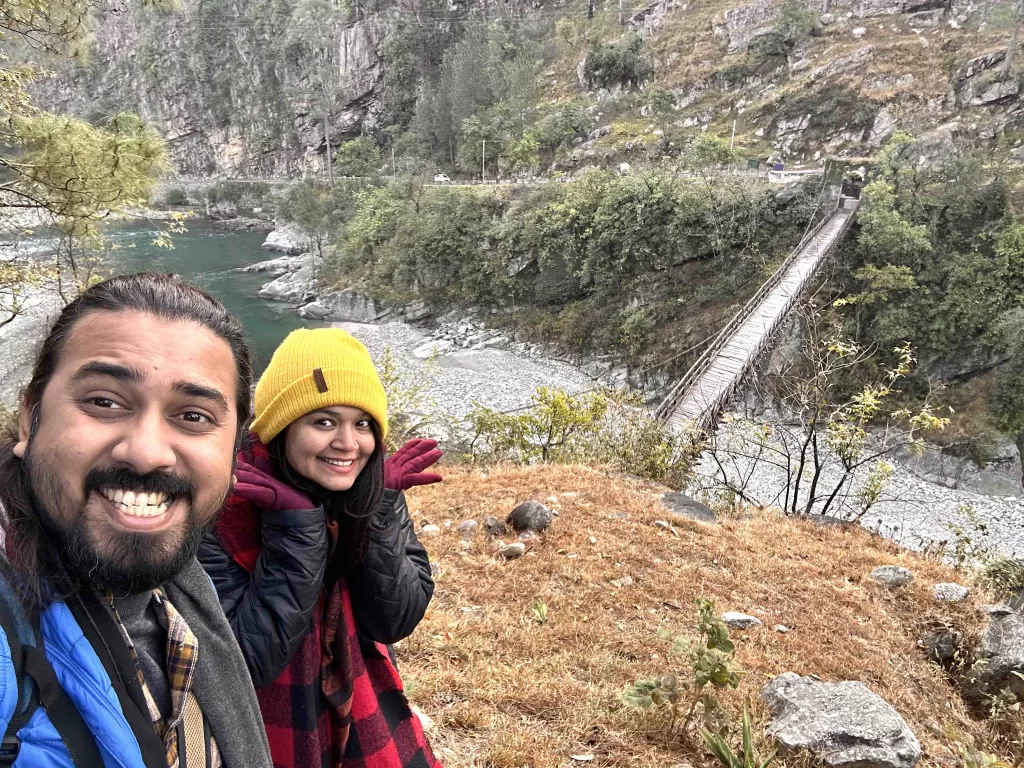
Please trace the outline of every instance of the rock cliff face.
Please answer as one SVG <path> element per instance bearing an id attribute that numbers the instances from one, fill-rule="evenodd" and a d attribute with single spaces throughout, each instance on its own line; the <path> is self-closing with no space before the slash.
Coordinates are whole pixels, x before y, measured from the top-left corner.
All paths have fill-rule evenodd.
<path id="1" fill-rule="evenodd" d="M 324 111 L 308 102 L 308 73 L 281 56 L 280 48 L 271 43 L 283 31 L 261 27 L 259 20 L 237 21 L 248 17 L 250 0 L 229 0 L 232 18 L 211 19 L 200 0 L 184 0 L 180 13 L 160 15 L 132 10 L 102 16 L 96 31 L 96 46 L 88 64 L 63 67 L 54 78 L 37 85 L 41 101 L 57 111 L 93 117 L 131 109 L 163 128 L 175 170 L 183 177 L 292 176 L 322 170 L 326 151 Z M 372 124 L 376 89 L 382 75 L 381 49 L 388 27 L 378 15 L 370 14 L 340 29 L 335 36 L 334 104 L 327 119 L 332 147 L 359 134 L 364 124 Z"/>

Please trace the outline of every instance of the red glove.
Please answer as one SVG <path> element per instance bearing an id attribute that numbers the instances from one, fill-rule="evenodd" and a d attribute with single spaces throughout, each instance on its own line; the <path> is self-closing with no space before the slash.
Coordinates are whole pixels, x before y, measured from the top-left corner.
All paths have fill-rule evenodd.
<path id="1" fill-rule="evenodd" d="M 235 471 L 236 481 L 233 492 L 240 497 L 255 503 L 259 506 L 272 511 L 295 510 L 309 510 L 318 507 L 301 492 L 254 467 L 242 461 L 238 461 Z"/>
<path id="2" fill-rule="evenodd" d="M 421 471 L 436 463 L 444 455 L 437 448 L 437 442 L 429 439 L 413 439 L 408 442 L 394 454 L 384 461 L 384 488 L 395 490 L 406 490 L 414 486 L 426 485 L 441 482 L 442 478 L 439 474 L 425 473 Z"/>

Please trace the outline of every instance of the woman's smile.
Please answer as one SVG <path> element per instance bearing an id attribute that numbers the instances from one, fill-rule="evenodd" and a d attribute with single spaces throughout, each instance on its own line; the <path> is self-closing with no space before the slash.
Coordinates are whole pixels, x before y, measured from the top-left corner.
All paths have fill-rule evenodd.
<path id="1" fill-rule="evenodd" d="M 327 490 L 336 492 L 349 490 L 367 464 L 376 447 L 376 439 L 371 428 L 372 418 L 362 410 L 348 406 L 330 406 L 305 415 L 289 425 L 285 433 L 286 458 L 291 467 L 302 476 L 320 485 Z"/>

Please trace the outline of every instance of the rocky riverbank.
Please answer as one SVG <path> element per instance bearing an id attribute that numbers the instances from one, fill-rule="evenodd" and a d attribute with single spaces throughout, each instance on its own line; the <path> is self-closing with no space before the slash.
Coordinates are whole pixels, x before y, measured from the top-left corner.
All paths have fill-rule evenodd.
<path id="1" fill-rule="evenodd" d="M 861 524 L 908 548 L 919 550 L 938 542 L 955 543 L 959 535 L 988 550 L 1024 558 L 1024 499 L 1016 495 L 987 495 L 928 481 L 914 472 L 912 463 L 900 463 L 897 455 L 881 460 L 891 467 L 891 476 L 878 499 L 861 520 Z M 727 488 L 739 489 L 749 501 L 767 506 L 782 505 L 786 493 L 788 473 L 782 461 L 776 461 L 770 453 L 751 450 L 757 441 L 748 436 L 764 427 L 764 423 L 736 418 L 721 427 L 715 439 L 715 448 L 702 456 L 689 491 L 698 496 L 721 498 Z M 872 470 L 879 462 L 874 462 L 845 482 L 838 495 L 837 516 L 857 515 Z M 825 500 L 845 476 L 841 461 L 834 455 L 823 449 L 821 463 L 824 468 L 814 496 Z"/>

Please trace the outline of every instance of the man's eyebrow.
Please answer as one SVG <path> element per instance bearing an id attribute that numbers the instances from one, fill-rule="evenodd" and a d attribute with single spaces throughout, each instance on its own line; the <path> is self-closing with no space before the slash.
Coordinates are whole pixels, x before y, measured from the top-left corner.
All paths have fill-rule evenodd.
<path id="1" fill-rule="evenodd" d="M 77 383 L 91 376 L 104 376 L 128 383 L 139 383 L 145 378 L 139 369 L 119 364 L 97 361 L 91 361 L 80 367 L 73 377 L 72 382 Z"/>
<path id="2" fill-rule="evenodd" d="M 173 383 L 173 390 L 178 393 L 188 396 L 210 400 L 216 403 L 222 408 L 228 410 L 228 404 L 227 400 L 221 392 L 214 388 L 199 384 L 182 380 Z"/>

